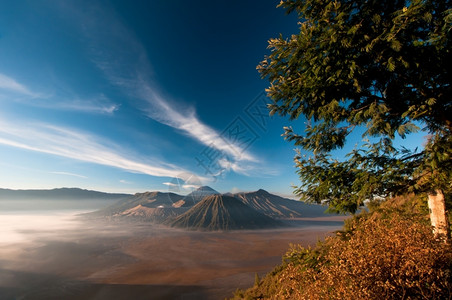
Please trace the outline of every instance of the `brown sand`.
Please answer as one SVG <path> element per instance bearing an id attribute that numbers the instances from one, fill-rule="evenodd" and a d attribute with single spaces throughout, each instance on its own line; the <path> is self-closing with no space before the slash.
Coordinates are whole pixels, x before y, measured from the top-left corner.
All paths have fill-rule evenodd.
<path id="1" fill-rule="evenodd" d="M 218 232 L 191 232 L 150 225 L 119 225 L 92 224 L 81 231 L 66 231 L 57 236 L 27 244 L 11 245 L 0 247 L 0 299 L 223 299 L 230 296 L 238 288 L 244 288 L 252 286 L 256 272 L 261 276 L 270 271 L 281 262 L 281 256 L 287 251 L 289 243 L 298 243 L 304 246 L 313 245 L 328 234 L 340 228 L 340 222 L 343 218 L 332 217 L 315 220 L 298 219 L 291 222 L 299 227 L 270 230 Z"/>

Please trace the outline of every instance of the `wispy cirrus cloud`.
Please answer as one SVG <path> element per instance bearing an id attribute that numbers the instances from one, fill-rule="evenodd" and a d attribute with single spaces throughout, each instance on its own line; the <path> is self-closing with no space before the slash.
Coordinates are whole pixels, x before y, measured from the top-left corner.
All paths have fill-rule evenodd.
<path id="1" fill-rule="evenodd" d="M 158 84 L 152 78 L 151 64 L 147 57 L 146 51 L 134 34 L 120 22 L 114 11 L 103 6 L 102 10 L 94 5 L 81 11 L 78 6 L 64 3 L 62 7 L 66 14 L 73 18 L 74 24 L 81 24 L 80 29 L 88 40 L 92 60 L 111 83 L 121 88 L 123 93 L 134 99 L 138 100 L 137 106 L 149 117 L 161 123 L 174 128 L 205 146 L 218 150 L 231 157 L 236 164 L 243 162 L 259 162 L 258 158 L 238 145 L 226 139 L 215 129 L 201 121 L 196 114 L 194 108 L 185 108 L 166 97 L 159 90 Z M 240 172 L 240 167 L 233 170 Z"/>
<path id="2" fill-rule="evenodd" d="M 113 104 L 104 104 L 97 105 L 90 102 L 86 103 L 78 101 L 77 101 L 65 103 L 59 107 L 62 109 L 67 110 L 84 112 L 91 113 L 108 114 L 112 114 L 119 109 L 119 105 Z"/>
<path id="3" fill-rule="evenodd" d="M 15 80 L 15 79 L 8 76 L 4 74 L 0 73 L 0 89 L 3 90 L 16 93 L 34 98 L 39 96 L 39 94 L 31 91 L 29 88 Z"/>
<path id="4" fill-rule="evenodd" d="M 68 172 L 54 171 L 55 172 L 50 172 L 51 174 L 62 175 L 76 177 L 80 178 L 87 179 L 88 177 L 81 175 L 73 173 Z"/>
<path id="5" fill-rule="evenodd" d="M 87 99 L 73 98 L 71 99 L 55 97 L 44 99 L 37 99 L 37 101 L 33 101 L 32 105 L 45 108 L 51 109 L 55 109 L 67 111 L 73 111 L 96 114 L 105 114 L 109 115 L 112 114 L 119 109 L 119 105 L 112 103 L 109 99 L 102 95 L 96 97 L 92 97 Z"/>
<path id="6" fill-rule="evenodd" d="M 151 163 L 142 159 L 133 158 L 124 154 L 126 152 L 116 145 L 108 141 L 101 142 L 101 138 L 86 133 L 43 123 L 24 124 L 26 123 L 14 123 L 0 120 L 0 144 L 8 146 L 32 151 L 50 154 L 77 160 L 122 169 L 131 172 L 163 177 L 177 177 L 182 173 L 187 171 L 174 165 L 162 162 L 155 162 Z"/>
<path id="7" fill-rule="evenodd" d="M 140 83 L 141 89 L 137 91 L 140 95 L 140 97 L 148 103 L 148 106 L 144 108 L 146 115 L 155 120 L 161 123 L 180 130 L 189 136 L 195 139 L 203 145 L 214 148 L 221 151 L 234 159 L 234 161 L 249 161 L 254 162 L 258 161 L 256 157 L 239 146 L 221 136 L 216 130 L 205 124 L 196 117 L 194 110 L 188 110 L 183 113 L 175 109 L 175 107 L 165 100 L 149 86 L 149 83 L 144 82 Z"/>
<path id="8" fill-rule="evenodd" d="M 187 190 L 193 190 L 198 189 L 202 186 L 199 185 L 186 184 L 185 183 L 182 187 Z"/>
<path id="9" fill-rule="evenodd" d="M 0 91 L 4 91 L 8 95 L 3 95 L 4 99 L 6 96 L 8 99 L 36 107 L 69 111 L 75 111 L 88 113 L 105 114 L 112 114 L 119 109 L 119 105 L 115 104 L 102 94 L 84 99 L 77 96 L 72 96 L 60 95 L 52 93 L 39 93 L 34 91 L 22 83 L 20 83 L 15 79 L 0 72 Z"/>

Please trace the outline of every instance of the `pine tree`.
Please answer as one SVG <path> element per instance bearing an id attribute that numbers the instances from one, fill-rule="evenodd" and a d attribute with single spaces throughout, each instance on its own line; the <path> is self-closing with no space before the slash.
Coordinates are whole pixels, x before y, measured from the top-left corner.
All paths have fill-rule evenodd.
<path id="1" fill-rule="evenodd" d="M 451 197 L 452 159 L 452 89 L 451 85 L 452 55 L 451 51 L 452 17 L 451 1 L 351 0 L 326 1 L 320 0 L 285 0 L 278 4 L 290 13 L 295 12 L 299 15 L 300 33 L 286 39 L 280 36 L 269 41 L 270 54 L 259 64 L 258 69 L 263 78 L 268 78 L 271 84 L 267 92 L 273 102 L 269 105 L 270 113 L 287 116 L 291 119 L 306 118 L 307 125 L 304 134 L 298 134 L 290 127 L 285 128 L 284 137 L 312 154 L 303 156 L 299 151 L 295 159 L 301 183 L 294 192 L 303 200 L 311 202 L 328 201 L 331 209 L 342 212 L 355 212 L 365 200 L 411 192 L 427 195 L 435 236 L 449 236 L 444 198 Z M 355 130 L 365 128 L 362 135 L 366 142 L 349 153 L 344 160 L 332 159 L 331 151 L 344 147 L 348 136 Z M 397 136 L 404 138 L 409 134 L 423 129 L 428 137 L 421 151 L 395 147 L 394 140 Z"/>

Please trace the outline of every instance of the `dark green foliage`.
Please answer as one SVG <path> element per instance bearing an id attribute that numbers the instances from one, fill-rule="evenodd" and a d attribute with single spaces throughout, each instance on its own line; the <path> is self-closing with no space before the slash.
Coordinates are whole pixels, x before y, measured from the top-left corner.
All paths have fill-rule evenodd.
<path id="1" fill-rule="evenodd" d="M 442 188 L 445 194 L 450 193 L 452 173 L 452 96 L 451 75 L 452 65 L 451 40 L 452 13 L 451 1 L 356 1 L 289 0 L 281 2 L 280 6 L 300 16 L 300 33 L 287 39 L 281 37 L 269 40 L 270 55 L 257 66 L 261 74 L 270 80 L 271 84 L 267 91 L 273 102 L 270 106 L 271 114 L 276 113 L 291 119 L 307 118 L 307 126 L 304 135 L 298 135 L 289 127 L 285 128 L 285 138 L 306 150 L 313 152 L 312 158 L 299 155 L 295 158 L 302 185 L 296 189 L 296 193 L 306 200 L 314 202 L 329 200 L 333 210 L 354 212 L 366 199 L 409 191 L 424 192 Z M 419 152 L 394 148 L 393 140 L 397 135 L 403 138 L 410 133 L 418 131 L 420 126 L 430 135 L 423 150 Z M 350 153 L 345 162 L 332 159 L 328 152 L 345 146 L 347 137 L 358 128 L 366 128 L 362 138 L 370 138 L 366 143 Z"/>
<path id="2" fill-rule="evenodd" d="M 322 254 L 326 249 L 322 247 L 323 243 L 319 242 L 315 248 L 309 247 L 305 248 L 300 245 L 290 244 L 289 249 L 283 257 L 282 259 L 283 263 L 283 267 L 284 266 L 290 265 L 301 266 L 302 271 L 310 268 L 316 269 L 319 263 L 322 258 Z"/>

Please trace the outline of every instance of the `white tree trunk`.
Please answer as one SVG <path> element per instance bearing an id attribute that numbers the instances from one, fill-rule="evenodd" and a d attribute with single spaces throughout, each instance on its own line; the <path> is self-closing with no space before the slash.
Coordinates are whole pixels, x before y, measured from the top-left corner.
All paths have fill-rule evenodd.
<path id="1" fill-rule="evenodd" d="M 448 221 L 446 213 L 445 200 L 443 192 L 440 190 L 436 190 L 428 195 L 428 204 L 430 215 L 431 223 L 433 227 L 433 233 L 436 238 L 444 239 L 446 242 L 449 238 L 449 230 Z"/>

